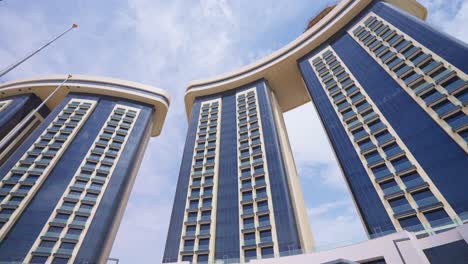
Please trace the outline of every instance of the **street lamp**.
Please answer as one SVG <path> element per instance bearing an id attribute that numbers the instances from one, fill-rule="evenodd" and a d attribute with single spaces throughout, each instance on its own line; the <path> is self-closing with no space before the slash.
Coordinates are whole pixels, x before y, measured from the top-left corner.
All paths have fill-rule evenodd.
<path id="1" fill-rule="evenodd" d="M 56 37 L 33 52 L 17 62 L 11 65 L 5 69 L 0 72 L 0 78 L 30 58 L 60 38 L 73 29 L 78 27 L 78 25 L 77 24 L 73 24 L 72 26 Z"/>

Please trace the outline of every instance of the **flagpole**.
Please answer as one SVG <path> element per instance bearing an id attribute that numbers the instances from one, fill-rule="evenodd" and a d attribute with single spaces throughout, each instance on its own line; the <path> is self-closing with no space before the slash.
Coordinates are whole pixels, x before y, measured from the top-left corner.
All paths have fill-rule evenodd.
<path id="1" fill-rule="evenodd" d="M 32 111 L 5 136 L 0 142 L 0 151 L 2 151 L 7 145 L 26 125 L 31 119 L 47 102 L 51 97 L 57 93 L 60 89 L 72 76 L 71 74 L 68 74 L 67 78 L 54 89 L 53 92 L 48 95 L 42 102 L 39 106 L 38 106 Z"/>
<path id="2" fill-rule="evenodd" d="M 0 78 L 2 77 L 9 72 L 14 69 L 21 64 L 48 46 L 63 36 L 67 33 L 75 28 L 79 27 L 78 26 L 77 24 L 73 24 L 72 26 L 56 37 L 33 52 L 17 62 L 11 65 L 5 69 L 0 72 Z"/>

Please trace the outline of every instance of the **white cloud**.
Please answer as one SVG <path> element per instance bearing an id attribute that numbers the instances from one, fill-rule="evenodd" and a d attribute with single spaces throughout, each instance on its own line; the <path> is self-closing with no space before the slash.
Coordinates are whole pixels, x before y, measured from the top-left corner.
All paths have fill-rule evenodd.
<path id="1" fill-rule="evenodd" d="M 421 0 L 420 3 L 427 7 L 428 11 L 428 17 L 427 21 L 433 26 L 465 42 L 468 42 L 468 27 L 465 25 L 468 25 L 468 1 L 464 0 Z"/>
<path id="2" fill-rule="evenodd" d="M 320 204 L 316 207 L 310 208 L 307 211 L 309 216 L 312 217 L 319 217 L 339 208 L 343 208 L 345 206 L 353 206 L 350 200 L 337 200 L 339 201 L 334 201 Z"/>

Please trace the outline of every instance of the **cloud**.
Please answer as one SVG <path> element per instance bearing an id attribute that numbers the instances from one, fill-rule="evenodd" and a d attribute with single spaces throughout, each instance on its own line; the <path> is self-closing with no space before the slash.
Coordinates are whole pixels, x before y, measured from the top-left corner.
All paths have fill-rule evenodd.
<path id="1" fill-rule="evenodd" d="M 465 42 L 468 42 L 468 27 L 465 26 L 468 24 L 468 1 L 462 0 L 452 0 L 448 1 L 444 0 L 423 0 L 419 1 L 428 9 L 428 17 L 427 22 L 438 29 L 455 37 Z"/>
<path id="2" fill-rule="evenodd" d="M 338 200 L 340 201 L 336 201 L 325 203 L 320 204 L 316 207 L 307 209 L 307 212 L 310 217 L 319 217 L 328 213 L 329 213 L 334 210 L 342 208 L 345 206 L 350 207 L 348 206 L 353 206 L 350 200 Z"/>

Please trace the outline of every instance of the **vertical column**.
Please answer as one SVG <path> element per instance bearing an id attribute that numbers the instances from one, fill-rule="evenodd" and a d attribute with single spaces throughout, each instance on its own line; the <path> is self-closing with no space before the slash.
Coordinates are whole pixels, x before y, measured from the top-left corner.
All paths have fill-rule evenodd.
<path id="1" fill-rule="evenodd" d="M 241 252 L 240 257 L 241 261 L 247 262 L 252 259 L 261 258 L 265 258 L 279 255 L 278 245 L 272 198 L 265 149 L 261 120 L 259 116 L 257 95 L 256 88 L 254 88 L 236 93 L 237 103 L 237 108 L 238 155 L 239 159 L 238 165 L 239 183 L 239 226 L 240 228 L 239 233 L 241 244 Z"/>
<path id="2" fill-rule="evenodd" d="M 220 112 L 221 104 L 221 98 L 208 101 L 204 101 L 201 105 L 201 110 L 198 119 L 198 128 L 196 138 L 196 144 L 193 151 L 192 167 L 187 194 L 185 211 L 179 248 L 179 261 L 207 262 L 208 261 L 213 262 L 215 255 L 216 220 L 218 171 L 219 169 L 220 122 L 221 118 Z"/>
<path id="3" fill-rule="evenodd" d="M 336 113 L 340 117 L 342 124 L 346 131 L 378 194 L 380 199 L 397 230 L 405 229 L 411 231 L 419 231 L 425 228 L 436 227 L 447 224 L 453 224 L 450 219 L 457 219 L 456 214 L 394 130 L 366 92 L 330 46 L 309 60 Z M 446 223 L 435 223 L 428 220 L 427 216 L 434 212 L 446 214 L 448 219 L 444 219 Z M 373 233 L 379 233 L 379 230 L 373 230 Z"/>
<path id="4" fill-rule="evenodd" d="M 105 124 L 94 141 L 93 147 L 89 150 L 72 180 L 56 206 L 54 212 L 49 218 L 24 261 L 26 262 L 59 263 L 73 262 L 79 251 L 84 239 L 96 213 L 100 203 L 113 174 L 115 167 L 122 155 L 123 150 L 131 133 L 140 110 L 135 108 L 117 104 L 114 107 Z"/>

